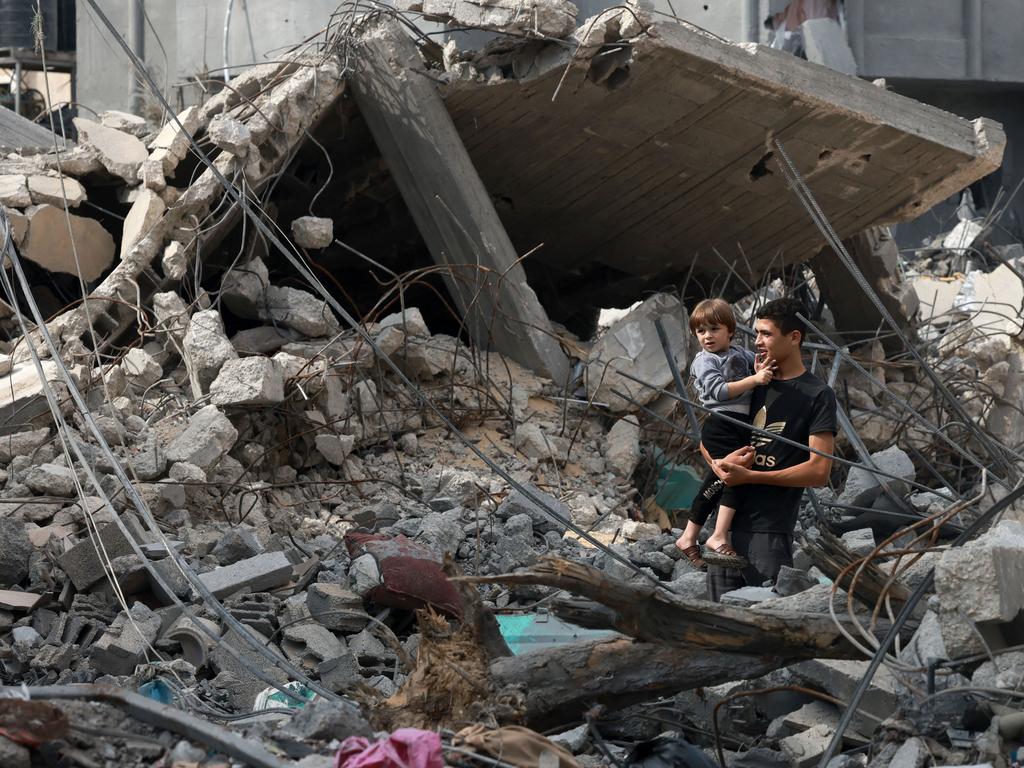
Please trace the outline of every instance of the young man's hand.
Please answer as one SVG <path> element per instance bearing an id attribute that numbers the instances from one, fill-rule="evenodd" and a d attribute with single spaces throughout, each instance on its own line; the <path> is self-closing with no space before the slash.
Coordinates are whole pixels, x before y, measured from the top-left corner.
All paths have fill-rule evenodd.
<path id="1" fill-rule="evenodd" d="M 758 473 L 744 466 L 723 459 L 717 463 L 714 469 L 716 475 L 729 487 L 756 482 Z"/>
<path id="2" fill-rule="evenodd" d="M 773 377 L 773 369 L 765 366 L 753 374 L 751 378 L 755 381 L 757 385 L 766 385 L 770 383 Z"/>

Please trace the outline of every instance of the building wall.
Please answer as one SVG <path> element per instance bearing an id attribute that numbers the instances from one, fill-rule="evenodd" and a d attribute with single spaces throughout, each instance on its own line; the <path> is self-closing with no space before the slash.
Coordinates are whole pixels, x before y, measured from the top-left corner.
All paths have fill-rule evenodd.
<path id="1" fill-rule="evenodd" d="M 225 18 L 229 0 L 149 0 L 144 4 L 152 26 L 146 24 L 145 59 L 150 72 L 173 104 L 180 108 L 197 101 L 202 91 L 193 78 L 209 75 L 220 77 L 224 66 L 224 39 Z M 234 0 L 228 42 L 228 62 L 233 68 L 270 60 L 321 31 L 338 6 L 338 0 Z M 80 103 L 98 112 L 108 109 L 128 110 L 130 102 L 130 73 L 127 57 L 83 1 L 77 7 L 78 96 Z M 122 36 L 128 38 L 129 0 L 97 0 Z M 154 116 L 159 116 L 159 109 L 153 104 Z"/>

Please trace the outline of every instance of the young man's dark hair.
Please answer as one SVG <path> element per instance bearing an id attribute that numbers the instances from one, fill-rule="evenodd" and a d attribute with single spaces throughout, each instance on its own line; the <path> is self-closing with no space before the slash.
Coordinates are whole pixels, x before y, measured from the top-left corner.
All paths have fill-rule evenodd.
<path id="1" fill-rule="evenodd" d="M 769 320 L 775 324 L 783 334 L 787 335 L 794 331 L 799 331 L 801 345 L 806 336 L 806 324 L 797 316 L 805 313 L 805 309 L 800 301 L 794 298 L 781 298 L 768 302 L 756 312 L 757 318 Z"/>

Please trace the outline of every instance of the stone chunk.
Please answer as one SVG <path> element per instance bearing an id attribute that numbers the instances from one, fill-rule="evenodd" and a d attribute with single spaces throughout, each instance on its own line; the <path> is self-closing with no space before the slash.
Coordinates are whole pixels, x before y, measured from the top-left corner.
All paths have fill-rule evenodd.
<path id="1" fill-rule="evenodd" d="M 656 387 L 669 387 L 672 383 L 672 377 L 653 322 L 660 317 L 663 321 L 677 364 L 682 370 L 686 370 L 685 340 L 689 331 L 685 328 L 685 311 L 678 299 L 667 294 L 658 294 L 648 299 L 613 324 L 592 347 L 586 371 L 586 383 L 588 396 L 599 402 L 607 403 L 614 413 L 635 411 L 637 407 L 612 393 L 612 389 L 625 394 L 636 402 L 645 405 L 657 396 L 657 390 L 642 386 L 617 372 L 624 371 Z"/>
<path id="2" fill-rule="evenodd" d="M 315 441 L 316 448 L 328 462 L 336 466 L 343 466 L 354 446 L 355 437 L 350 435 L 317 434 Z"/>
<path id="3" fill-rule="evenodd" d="M 342 656 L 346 651 L 346 646 L 330 631 L 326 627 L 313 623 L 290 626 L 284 629 L 284 638 L 281 644 L 284 651 L 292 659 L 301 663 L 312 670 L 321 662 Z"/>
<path id="4" fill-rule="evenodd" d="M 235 359 L 239 356 L 226 336 L 220 313 L 213 309 L 197 312 L 190 318 L 183 341 L 185 356 L 188 362 L 190 379 L 196 395 L 206 392 L 226 361 Z"/>
<path id="5" fill-rule="evenodd" d="M 818 724 L 798 734 L 782 739 L 779 743 L 781 750 L 790 760 L 793 768 L 812 768 L 817 765 L 819 760 L 827 748 L 834 733 L 834 729 L 825 724 Z"/>
<path id="6" fill-rule="evenodd" d="M 430 20 L 439 20 L 457 26 L 480 28 L 509 34 L 538 35 L 560 38 L 570 35 L 576 28 L 577 7 L 567 0 L 527 0 L 520 2 L 513 0 L 495 0 L 485 3 L 468 0 L 415 0 L 411 2 L 406 1 L 401 7 L 423 12 Z"/>
<path id="7" fill-rule="evenodd" d="M 25 208 L 31 205 L 32 201 L 25 177 L 22 175 L 0 174 L 0 204 L 16 208 Z"/>
<path id="8" fill-rule="evenodd" d="M 160 161 L 164 175 L 168 176 L 172 174 L 180 161 L 185 157 L 190 146 L 189 135 L 195 133 L 199 125 L 200 112 L 196 106 L 190 106 L 177 115 L 177 120 L 169 120 L 148 146 L 152 151 L 151 159 Z"/>
<path id="9" fill-rule="evenodd" d="M 131 207 L 124 221 L 120 251 L 120 255 L 123 260 L 138 242 L 152 233 L 166 211 L 166 205 L 161 197 L 147 187 L 140 190 Z"/>
<path id="10" fill-rule="evenodd" d="M 405 308 L 404 313 L 400 312 L 389 315 L 380 320 L 377 326 L 378 330 L 394 327 L 402 329 L 406 336 L 424 338 L 429 338 L 431 334 L 419 309 L 415 307 Z"/>
<path id="11" fill-rule="evenodd" d="M 185 430 L 172 440 L 166 449 L 165 456 L 169 462 L 183 462 L 192 464 L 207 471 L 232 448 L 238 436 L 237 431 L 226 416 L 214 405 L 208 405 L 196 412 L 190 420 Z"/>
<path id="12" fill-rule="evenodd" d="M 31 430 L 0 436 L 0 464 L 8 465 L 14 456 L 29 456 L 38 448 L 44 444 L 50 439 L 48 428 L 41 428 L 36 430 Z"/>
<path id="13" fill-rule="evenodd" d="M 890 488 L 895 495 L 902 497 L 910 490 L 905 482 L 871 474 L 867 469 L 855 467 L 850 470 L 843 491 L 837 499 L 837 503 L 853 506 L 869 507 L 883 492 L 884 487 Z M 877 469 L 907 480 L 913 480 L 916 475 L 913 463 L 908 454 L 895 445 L 884 450 L 871 454 L 871 459 Z"/>
<path id="14" fill-rule="evenodd" d="M 868 555 L 874 550 L 876 545 L 872 528 L 865 528 L 846 532 L 840 537 L 843 543 L 849 551 L 855 555 L 863 557 Z"/>
<path id="15" fill-rule="evenodd" d="M 306 604 L 311 616 L 321 624 L 331 630 L 348 634 L 358 632 L 366 628 L 370 618 L 364 609 L 363 599 L 358 595 L 346 589 L 339 584 L 327 583 L 314 583 L 308 589 L 306 595 Z"/>
<path id="16" fill-rule="evenodd" d="M 163 371 L 159 363 L 145 350 L 138 348 L 133 348 L 127 352 L 120 365 L 130 384 L 140 391 L 146 390 L 156 384 L 163 376 Z"/>
<path id="17" fill-rule="evenodd" d="M 66 197 L 67 207 L 77 207 L 86 200 L 86 191 L 78 181 L 68 176 L 63 177 L 63 186 L 60 177 L 42 176 L 35 175 L 27 177 L 27 184 L 32 203 L 36 205 L 48 204 L 64 209 Z"/>
<path id="18" fill-rule="evenodd" d="M 121 111 L 117 110 L 107 110 L 99 114 L 101 125 L 139 137 L 144 136 L 149 130 L 146 120 L 139 116 Z"/>
<path id="19" fill-rule="evenodd" d="M 504 520 L 516 514 L 528 514 L 533 521 L 535 529 L 542 534 L 552 530 L 564 535 L 566 524 L 554 518 L 544 509 L 518 490 L 513 490 L 499 506 L 496 512 L 498 516 Z M 540 498 L 545 504 L 556 512 L 563 519 L 568 521 L 571 517 L 571 511 L 567 505 L 555 498 L 541 491 L 534 486 L 526 483 L 525 487 L 536 497 Z"/>
<path id="20" fill-rule="evenodd" d="M 212 549 L 211 554 L 221 566 L 229 565 L 253 557 L 262 553 L 264 548 L 257 539 L 253 531 L 247 528 L 239 527 L 233 527 L 220 538 Z"/>
<path id="21" fill-rule="evenodd" d="M 269 283 L 269 272 L 263 261 L 257 257 L 245 263 L 235 266 L 224 275 L 221 285 L 221 297 L 229 310 L 240 317 L 248 319 L 259 319 L 263 313 L 266 293 Z"/>
<path id="22" fill-rule="evenodd" d="M 284 382 L 282 368 L 274 360 L 264 357 L 247 357 L 226 361 L 210 387 L 211 401 L 217 405 L 263 405 L 284 401 Z"/>
<path id="23" fill-rule="evenodd" d="M 610 469 L 621 477 L 631 478 L 640 460 L 640 426 L 635 416 L 629 416 L 617 421 L 607 433 L 605 445 L 605 458 Z"/>
<path id="24" fill-rule="evenodd" d="M 149 156 L 144 144 L 134 136 L 77 116 L 73 122 L 79 133 L 79 142 L 90 145 L 98 152 L 100 161 L 110 173 L 121 178 L 130 184 L 135 184 L 138 179 L 138 172 L 141 165 Z"/>
<path id="25" fill-rule="evenodd" d="M 971 630 L 962 626 L 963 621 L 984 622 L 1006 622 L 1016 618 L 1024 604 L 1024 523 L 1005 519 L 977 538 L 961 547 L 944 551 L 935 566 L 935 586 L 940 605 L 942 632 L 948 651 L 956 656 L 977 651 L 964 649 L 964 640 L 957 635 L 958 631 Z"/>
<path id="26" fill-rule="evenodd" d="M 21 520 L 8 518 L 0 518 L 0 570 L 0 586 L 11 586 L 18 585 L 29 576 L 29 559 L 34 549 L 26 530 L 25 525 Z"/>
<path id="27" fill-rule="evenodd" d="M 791 666 L 790 669 L 799 680 L 844 701 L 848 700 L 859 683 L 869 662 L 865 661 L 825 660 L 810 660 Z M 888 717 L 895 711 L 897 704 L 896 681 L 891 672 L 884 668 L 878 669 L 867 692 L 861 702 L 861 709 L 881 719 Z M 853 719 L 853 729 L 869 737 L 875 730 L 878 722 L 859 715 Z"/>
<path id="28" fill-rule="evenodd" d="M 254 592 L 265 591 L 284 585 L 292 578 L 292 565 L 283 552 L 272 552 L 259 555 L 200 575 L 199 578 L 215 597 L 222 598 L 244 589 L 249 589 Z"/>
<path id="29" fill-rule="evenodd" d="M 88 535 L 60 557 L 58 563 L 70 579 L 78 591 L 84 591 L 105 577 L 103 566 L 97 554 L 97 546 Z M 102 544 L 102 550 L 112 559 L 133 554 L 131 545 L 115 523 L 108 523 L 99 529 L 99 539 Z M 122 515 L 122 520 L 127 528 L 135 537 L 137 541 L 143 540 L 143 534 L 135 519 L 127 515 Z"/>
<path id="30" fill-rule="evenodd" d="M 325 301 L 303 290 L 287 287 L 269 286 L 266 295 L 266 305 L 267 319 L 284 325 L 310 337 L 316 338 L 337 335 L 342 329 Z"/>
<path id="31" fill-rule="evenodd" d="M 333 240 L 333 219 L 310 216 L 304 216 L 294 220 L 290 226 L 295 243 L 304 248 L 315 249 L 322 249 L 330 245 Z"/>
<path id="32" fill-rule="evenodd" d="M 101 673 L 113 675 L 131 675 L 135 670 L 136 666 L 145 660 L 148 648 L 156 639 L 161 626 L 161 617 L 141 603 L 135 603 L 131 609 L 131 621 L 125 612 L 120 613 L 108 630 L 92 647 L 90 654 L 92 663 Z"/>
<path id="33" fill-rule="evenodd" d="M 31 468 L 24 478 L 24 483 L 36 493 L 43 495 L 49 495 L 70 497 L 76 495 L 75 473 L 69 468 L 61 465 L 49 463 L 43 463 Z"/>
<path id="34" fill-rule="evenodd" d="M 251 144 L 251 132 L 247 125 L 223 114 L 219 114 L 212 118 L 207 127 L 207 135 L 214 144 L 221 149 L 240 157 L 245 157 Z"/>
<path id="35" fill-rule="evenodd" d="M 28 215 L 28 227 L 21 255 L 51 271 L 75 275 L 81 270 L 81 278 L 88 282 L 95 280 L 112 264 L 115 250 L 113 238 L 96 219 L 66 213 L 62 209 L 49 205 L 40 205 Z"/>

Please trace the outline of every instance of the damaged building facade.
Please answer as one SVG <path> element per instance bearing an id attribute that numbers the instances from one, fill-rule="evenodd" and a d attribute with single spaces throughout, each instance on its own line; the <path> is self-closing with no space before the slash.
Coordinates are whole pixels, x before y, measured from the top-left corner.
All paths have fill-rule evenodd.
<path id="1" fill-rule="evenodd" d="M 1001 217 L 1006 201 L 980 214 L 962 192 L 1002 168 L 1014 141 L 988 113 L 966 118 L 735 33 L 731 42 L 678 9 L 576 6 L 566 0 L 281 8 L 294 47 L 171 92 L 151 60 L 157 36 L 166 50 L 191 50 L 216 24 L 188 32 L 201 3 L 146 4 L 152 33 L 173 16 L 174 37 L 158 34 L 141 49 L 109 2 L 80 2 L 78 52 L 124 70 L 121 99 L 55 127 L 3 120 L 0 164 L 0 765 L 1012 767 L 1024 742 L 1024 248 Z M 767 300 L 798 297 L 806 311 L 805 365 L 836 391 L 839 429 L 828 486 L 805 491 L 791 568 L 708 602 L 706 576 L 675 545 L 704 468 L 697 445 L 704 413 L 685 377 L 694 349 L 687 314 L 706 295 L 733 301 L 747 347 L 754 314 Z M 950 224 L 902 249 L 890 227 L 922 227 L 922 217 L 952 198 L 959 202 Z M 734 21 L 754 33 L 765 14 L 784 9 L 743 2 Z M 251 0 L 234 4 L 233 38 L 247 45 Z M 273 48 L 257 23 L 252 51 Z M 845 4 L 847 27 L 866 4 Z"/>

